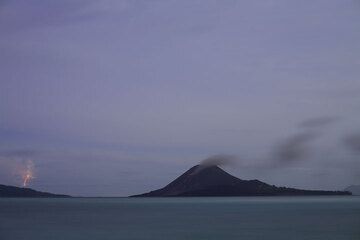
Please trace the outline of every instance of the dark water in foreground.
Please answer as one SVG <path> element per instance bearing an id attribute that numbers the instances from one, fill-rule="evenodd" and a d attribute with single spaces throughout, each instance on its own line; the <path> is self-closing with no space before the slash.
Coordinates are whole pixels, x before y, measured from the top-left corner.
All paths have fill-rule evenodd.
<path id="1" fill-rule="evenodd" d="M 44 239 L 48 240 L 67 239 L 87 240 L 96 239 L 102 240 L 113 239 L 203 239 L 242 239 L 246 240 L 263 239 L 290 240 L 294 239 L 331 240 L 340 240 L 345 239 L 360 240 L 360 197 L 237 197 L 225 198 L 154 198 L 150 199 L 102 198 L 46 199 L 0 199 L 0 240 L 33 240 Z"/>

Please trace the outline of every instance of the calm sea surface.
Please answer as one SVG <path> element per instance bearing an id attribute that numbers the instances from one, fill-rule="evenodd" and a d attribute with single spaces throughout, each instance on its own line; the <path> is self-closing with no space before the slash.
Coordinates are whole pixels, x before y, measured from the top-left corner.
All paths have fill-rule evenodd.
<path id="1" fill-rule="evenodd" d="M 0 240 L 48 240 L 67 239 L 86 240 L 97 239 L 101 240 L 136 239 L 202 239 L 206 240 L 217 239 L 241 239 L 248 240 L 259 239 L 290 240 L 294 239 L 331 240 L 340 240 L 345 239 L 360 240 L 360 197 L 225 197 L 219 198 L 101 198 L 47 199 L 0 199 Z"/>

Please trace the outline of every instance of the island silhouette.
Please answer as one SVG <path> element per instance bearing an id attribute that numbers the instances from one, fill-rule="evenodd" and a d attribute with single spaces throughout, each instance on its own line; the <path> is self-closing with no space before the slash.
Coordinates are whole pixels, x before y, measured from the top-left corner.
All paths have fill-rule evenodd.
<path id="1" fill-rule="evenodd" d="M 0 184 L 0 197 L 19 197 L 23 198 L 27 197 L 32 198 L 57 198 L 70 197 L 69 195 L 57 194 L 39 191 L 29 188 L 23 187 L 19 187 L 4 185 Z"/>
<path id="2" fill-rule="evenodd" d="M 167 185 L 163 188 L 142 194 L 130 196 L 133 197 L 191 197 L 214 196 L 285 196 L 320 195 L 351 195 L 351 192 L 347 191 L 334 191 L 312 190 L 307 190 L 284 187 L 279 187 L 262 182 L 258 180 L 243 180 L 231 175 L 216 165 L 211 166 L 199 164 L 193 167 Z"/>
<path id="3" fill-rule="evenodd" d="M 323 195 L 352 195 L 351 191 L 335 191 L 313 190 L 308 190 L 284 187 L 276 187 L 278 186 L 268 184 L 258 180 L 243 180 L 231 175 L 216 165 L 203 165 L 199 164 L 191 168 L 173 181 L 163 188 L 145 193 L 131 196 L 129 197 L 200 197 L 223 196 L 300 196 Z M 39 191 L 29 188 L 10 186 L 0 184 L 0 197 L 21 197 L 44 198 L 53 198 L 72 197 L 68 195 L 48 193 Z"/>

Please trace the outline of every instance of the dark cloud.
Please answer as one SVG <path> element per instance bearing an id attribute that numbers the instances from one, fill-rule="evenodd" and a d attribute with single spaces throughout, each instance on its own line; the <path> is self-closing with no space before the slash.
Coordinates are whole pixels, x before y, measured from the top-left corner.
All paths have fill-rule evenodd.
<path id="1" fill-rule="evenodd" d="M 31 28 L 48 27 L 48 26 L 55 27 L 59 26 L 72 25 L 83 22 L 86 23 L 97 18 L 102 15 L 102 11 L 92 7 L 93 1 L 85 1 L 81 0 L 76 2 L 67 0 L 56 2 L 49 2 L 36 0 L 31 2 L 25 1 L 20 1 L 16 2 L 10 1 L 4 1 L 0 6 L 0 14 L 10 20 L 12 24 L 4 25 L 0 24 L 5 32 L 13 32 L 17 30 L 23 30 Z M 22 15 L 22 18 L 18 18 L 16 14 L 13 13 L 15 8 L 17 13 Z"/>
<path id="2" fill-rule="evenodd" d="M 360 133 L 354 133 L 356 134 L 352 134 L 344 138 L 344 142 L 345 146 L 349 148 L 351 150 L 355 152 L 360 153 Z"/>
<path id="3" fill-rule="evenodd" d="M 1 151 L 0 149 L 0 157 L 9 157 L 7 158 L 17 157 L 21 158 L 32 157 L 39 153 L 38 152 L 33 150 L 30 150 L 19 149 L 15 150 L 5 150 Z"/>
<path id="4" fill-rule="evenodd" d="M 339 119 L 338 117 L 334 117 L 324 116 L 326 117 L 321 117 L 308 119 L 304 121 L 300 124 L 300 127 L 311 128 L 318 128 L 322 127 L 327 126 L 335 122 Z"/>

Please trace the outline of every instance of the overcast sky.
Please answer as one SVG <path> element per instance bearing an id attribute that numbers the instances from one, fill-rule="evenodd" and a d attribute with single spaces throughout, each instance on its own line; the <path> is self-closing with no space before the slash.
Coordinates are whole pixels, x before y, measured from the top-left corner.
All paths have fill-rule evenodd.
<path id="1" fill-rule="evenodd" d="M 240 159 L 236 164 L 223 168 L 242 179 L 258 179 L 277 185 L 316 189 L 341 189 L 352 184 L 360 184 L 360 4 L 357 0 L 261 1 L 120 1 L 116 0 L 92 1 L 1 0 L 0 5 L 0 183 L 21 186 L 21 173 L 29 161 L 33 163 L 34 177 L 29 186 L 40 190 L 86 196 L 124 196 L 151 190 L 161 187 L 201 160 L 214 154 L 231 154 Z"/>

